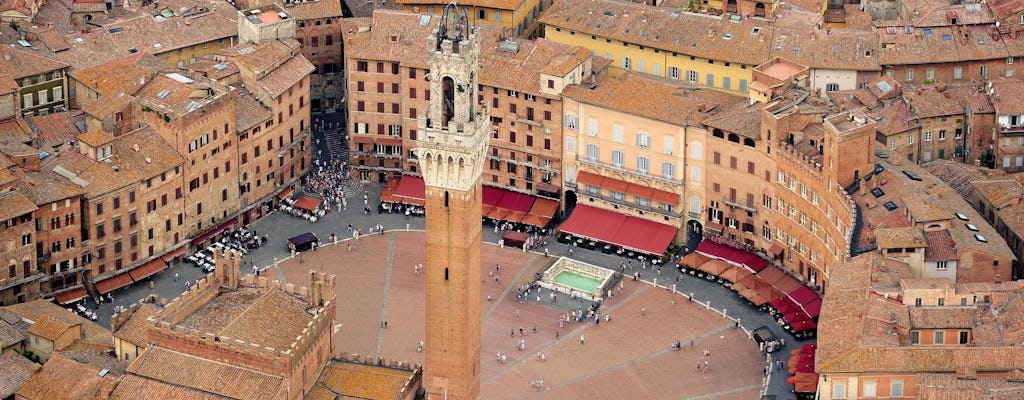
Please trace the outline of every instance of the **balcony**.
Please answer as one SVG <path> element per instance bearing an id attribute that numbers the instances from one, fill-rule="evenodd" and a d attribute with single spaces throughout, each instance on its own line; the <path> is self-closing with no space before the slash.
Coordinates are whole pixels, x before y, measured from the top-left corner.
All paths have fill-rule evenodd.
<path id="1" fill-rule="evenodd" d="M 1024 134 L 1024 125 L 1001 125 L 1001 133 L 1006 134 Z"/>
<path id="2" fill-rule="evenodd" d="M 731 201 L 727 199 L 723 199 L 723 203 L 730 207 L 734 208 L 738 208 L 743 210 L 749 213 L 756 213 L 757 209 L 749 206 Z"/>
<path id="3" fill-rule="evenodd" d="M 630 208 L 635 210 L 654 213 L 673 218 L 680 218 L 683 214 L 679 212 L 671 212 L 649 206 L 643 206 L 633 202 L 629 202 L 624 199 L 619 199 L 609 196 L 587 192 L 579 192 L 577 196 L 585 196 L 609 202 L 618 205 Z"/>
<path id="4" fill-rule="evenodd" d="M 597 161 L 591 160 L 585 157 L 580 157 L 578 154 L 575 159 L 580 164 L 593 166 L 608 170 L 612 170 L 617 172 L 622 173 L 641 180 L 648 180 L 660 182 L 673 185 L 679 185 L 683 184 L 683 179 L 669 179 L 659 176 L 630 169 L 623 167 L 619 167 Z"/>
<path id="5" fill-rule="evenodd" d="M 690 218 L 699 219 L 702 217 L 702 216 L 700 212 L 695 212 L 691 211 L 687 214 Z"/>

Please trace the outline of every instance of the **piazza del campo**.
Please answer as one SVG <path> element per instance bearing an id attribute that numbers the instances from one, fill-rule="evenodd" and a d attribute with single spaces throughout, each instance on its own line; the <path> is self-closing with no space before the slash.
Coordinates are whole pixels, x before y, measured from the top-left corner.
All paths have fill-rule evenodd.
<path id="1" fill-rule="evenodd" d="M 290 399 L 468 400 L 485 399 L 915 399 L 1024 400 L 1024 84 L 1014 73 L 1024 61 L 1024 0 L 205 0 L 0 0 L 0 399 Z"/>

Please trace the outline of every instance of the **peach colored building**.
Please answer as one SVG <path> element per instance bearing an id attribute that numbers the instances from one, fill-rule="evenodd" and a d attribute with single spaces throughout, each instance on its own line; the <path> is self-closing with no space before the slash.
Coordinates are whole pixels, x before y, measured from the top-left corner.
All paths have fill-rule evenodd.
<path id="1" fill-rule="evenodd" d="M 680 228 L 687 220 L 699 220 L 703 212 L 691 210 L 689 215 L 684 210 L 684 198 L 692 198 L 703 204 L 704 193 L 698 190 L 690 192 L 683 182 L 700 184 L 707 178 L 700 165 L 688 166 L 688 159 L 704 160 L 710 152 L 704 146 L 710 139 L 694 131 L 702 131 L 692 125 L 744 102 L 742 98 L 709 91 L 695 91 L 633 73 L 627 73 L 615 78 L 605 77 L 591 84 L 569 86 L 564 93 L 564 120 L 563 167 L 566 187 L 565 208 L 570 208 L 577 204 L 586 204 L 635 216 Z M 666 99 L 666 103 L 652 104 L 647 100 L 651 95 Z"/>

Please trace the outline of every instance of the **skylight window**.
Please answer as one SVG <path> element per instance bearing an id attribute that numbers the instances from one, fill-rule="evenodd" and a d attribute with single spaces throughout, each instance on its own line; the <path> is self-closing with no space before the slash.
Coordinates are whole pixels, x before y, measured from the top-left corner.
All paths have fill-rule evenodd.
<path id="1" fill-rule="evenodd" d="M 727 40 L 731 40 L 733 36 L 731 33 L 727 33 L 723 35 L 723 39 Z"/>
<path id="2" fill-rule="evenodd" d="M 123 27 L 115 27 L 117 28 L 112 28 L 108 30 L 111 34 L 115 34 L 122 33 L 125 31 Z"/>
<path id="3" fill-rule="evenodd" d="M 419 18 L 419 25 L 422 26 L 426 26 L 429 24 L 431 17 L 430 15 L 421 15 Z"/>
<path id="4" fill-rule="evenodd" d="M 889 201 L 883 204 L 883 205 L 887 210 L 892 211 L 898 208 L 898 207 L 895 202 L 891 201 Z"/>
<path id="5" fill-rule="evenodd" d="M 974 234 L 975 238 L 980 242 L 987 243 L 987 240 L 983 235 L 979 234 Z"/>
<path id="6" fill-rule="evenodd" d="M 157 97 L 158 99 L 162 99 L 166 97 L 170 92 L 168 89 L 164 89 L 159 92 L 158 91 Z"/>
<path id="7" fill-rule="evenodd" d="M 754 34 L 758 34 L 761 30 L 761 28 L 756 26 L 752 28 L 751 33 Z"/>
<path id="8" fill-rule="evenodd" d="M 877 198 L 881 197 L 885 195 L 885 192 L 880 188 L 876 188 L 871 190 L 872 195 L 876 198 Z"/>
<path id="9" fill-rule="evenodd" d="M 922 179 L 914 173 L 910 171 L 903 171 L 904 174 L 910 179 L 914 181 L 918 181 L 918 182 L 922 181 Z"/>
<path id="10" fill-rule="evenodd" d="M 957 218 L 963 221 L 968 221 L 969 219 L 966 215 L 958 212 L 954 214 Z"/>
<path id="11" fill-rule="evenodd" d="M 942 39 L 943 41 L 947 41 L 951 40 L 951 35 L 947 34 L 943 34 L 942 37 Z"/>
<path id="12" fill-rule="evenodd" d="M 976 232 L 980 230 L 974 225 L 972 224 L 967 223 L 969 224 L 965 224 L 967 228 L 971 231 L 972 231 Z"/>

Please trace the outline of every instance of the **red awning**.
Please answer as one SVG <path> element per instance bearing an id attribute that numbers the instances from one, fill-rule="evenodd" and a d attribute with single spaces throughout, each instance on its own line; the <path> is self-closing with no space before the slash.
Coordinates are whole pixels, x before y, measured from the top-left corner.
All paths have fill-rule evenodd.
<path id="1" fill-rule="evenodd" d="M 578 236 L 600 241 L 611 242 L 619 227 L 625 219 L 625 215 L 601 209 L 586 205 L 577 205 L 569 217 L 557 230 Z"/>
<path id="2" fill-rule="evenodd" d="M 129 271 L 128 275 L 136 282 L 137 282 L 167 268 L 167 264 L 162 259 L 158 258 Z"/>
<path id="3" fill-rule="evenodd" d="M 805 285 L 801 285 L 800 287 L 795 290 L 789 292 L 787 296 L 797 304 L 802 306 L 810 303 L 816 300 L 820 300 L 819 295 L 810 288 Z"/>
<path id="4" fill-rule="evenodd" d="M 187 250 L 187 246 L 181 246 L 176 249 L 172 250 L 161 257 L 164 261 L 169 263 L 172 259 L 181 255 L 185 254 Z"/>
<path id="5" fill-rule="evenodd" d="M 403 176 L 400 180 L 394 194 L 400 197 L 412 199 L 425 200 L 425 184 L 423 178 L 414 176 Z"/>
<path id="6" fill-rule="evenodd" d="M 288 196 L 293 192 L 293 188 L 289 187 L 287 187 L 281 191 L 277 196 L 278 199 L 283 199 Z"/>
<path id="7" fill-rule="evenodd" d="M 529 212 L 529 214 L 540 217 L 545 217 L 552 218 L 557 211 L 558 207 L 558 202 L 554 200 L 542 198 L 537 198 Z"/>
<path id="8" fill-rule="evenodd" d="M 511 211 L 505 216 L 504 220 L 515 223 L 520 222 L 521 222 L 523 218 L 527 216 L 527 214 L 525 213 L 515 211 Z"/>
<path id="9" fill-rule="evenodd" d="M 63 293 L 56 296 L 56 300 L 59 304 L 63 305 L 79 301 L 87 297 L 87 293 L 84 288 L 81 288 Z"/>
<path id="10" fill-rule="evenodd" d="M 605 177 L 602 183 L 602 188 L 617 192 L 625 193 L 629 183 L 625 181 L 612 178 L 608 177 Z"/>
<path id="11" fill-rule="evenodd" d="M 296 208 L 301 209 L 308 211 L 315 211 L 320 204 L 321 204 L 322 200 L 314 197 L 304 195 L 297 199 L 293 206 Z"/>
<path id="12" fill-rule="evenodd" d="M 520 193 L 515 193 L 516 197 L 516 201 L 514 205 L 511 210 L 522 213 L 528 213 L 531 209 L 537 197 L 531 195 Z"/>
<path id="13" fill-rule="evenodd" d="M 495 206 L 499 204 L 498 203 L 503 193 L 503 190 L 499 188 L 488 186 L 482 186 L 482 201 L 483 205 Z"/>
<path id="14" fill-rule="evenodd" d="M 793 313 L 800 310 L 799 306 L 787 298 L 783 297 L 769 301 L 769 305 L 773 308 L 778 312 L 784 314 Z"/>
<path id="15" fill-rule="evenodd" d="M 810 320 L 811 318 L 805 313 L 799 309 L 793 313 L 789 313 L 782 315 L 786 322 L 793 324 L 797 322 Z"/>
<path id="16" fill-rule="evenodd" d="M 596 187 L 601 187 L 602 183 L 604 179 L 602 176 L 584 171 L 580 171 L 577 176 L 576 182 L 579 184 L 583 184 Z"/>
<path id="17" fill-rule="evenodd" d="M 799 332 L 816 329 L 816 325 L 813 321 L 807 320 L 805 321 L 799 321 L 791 324 L 790 329 L 794 332 Z"/>
<path id="18" fill-rule="evenodd" d="M 486 215 L 490 218 L 498 220 L 502 220 L 508 215 L 509 211 L 508 209 L 497 207 L 495 207 Z"/>
<path id="19" fill-rule="evenodd" d="M 530 214 L 528 214 L 519 222 L 538 227 L 545 227 L 550 222 L 551 218 L 549 217 L 542 217 Z"/>
<path id="20" fill-rule="evenodd" d="M 225 229 L 233 225 L 237 222 L 237 216 L 236 218 L 232 218 L 222 223 L 222 224 L 192 240 L 192 244 L 197 245 L 206 241 L 211 237 L 216 235 L 221 232 Z"/>
<path id="21" fill-rule="evenodd" d="M 820 314 L 820 312 L 822 301 L 820 298 L 818 298 L 806 304 L 801 305 L 804 310 L 810 317 L 815 318 Z"/>
<path id="22" fill-rule="evenodd" d="M 659 203 L 675 205 L 679 203 L 679 195 L 676 193 L 670 192 L 654 189 L 652 196 L 653 200 L 659 202 Z"/>
<path id="23" fill-rule="evenodd" d="M 628 216 L 614 238 L 613 242 L 638 251 L 654 255 L 660 255 L 664 253 L 675 237 L 679 227 L 660 223 L 636 217 Z"/>
<path id="24" fill-rule="evenodd" d="M 507 230 L 502 233 L 501 237 L 503 242 L 506 246 L 516 247 L 520 247 L 528 240 L 529 236 L 528 234 L 515 231 Z"/>
<path id="25" fill-rule="evenodd" d="M 644 253 L 658 255 L 663 253 L 674 238 L 678 228 L 673 226 L 626 215 L 586 205 L 577 205 L 567 221 L 559 227 L 560 231 L 582 237 L 620 246 Z"/>
<path id="26" fill-rule="evenodd" d="M 768 262 L 756 255 L 749 252 L 726 245 L 713 242 L 709 240 L 703 240 L 695 250 L 711 257 L 725 260 L 735 264 L 745 266 L 755 273 L 759 272 L 768 266 Z"/>
<path id="27" fill-rule="evenodd" d="M 773 243 L 768 250 L 769 253 L 776 257 L 778 257 L 782 252 L 785 248 L 780 244 L 776 242 L 773 242 Z"/>
<path id="28" fill-rule="evenodd" d="M 633 183 L 630 183 L 626 189 L 626 193 L 627 193 L 636 197 L 651 199 L 653 194 L 654 189 L 649 187 Z"/>
<path id="29" fill-rule="evenodd" d="M 102 294 L 105 294 L 112 291 L 130 284 L 134 281 L 132 279 L 127 272 L 106 279 L 95 284 L 96 289 Z"/>
<path id="30" fill-rule="evenodd" d="M 764 282 L 770 285 L 772 285 L 782 279 L 786 274 L 775 266 L 770 266 L 757 273 L 757 276 Z"/>
<path id="31" fill-rule="evenodd" d="M 790 293 L 798 289 L 804 285 L 794 277 L 785 274 L 785 276 L 773 284 L 773 286 L 780 290 L 783 293 Z"/>

